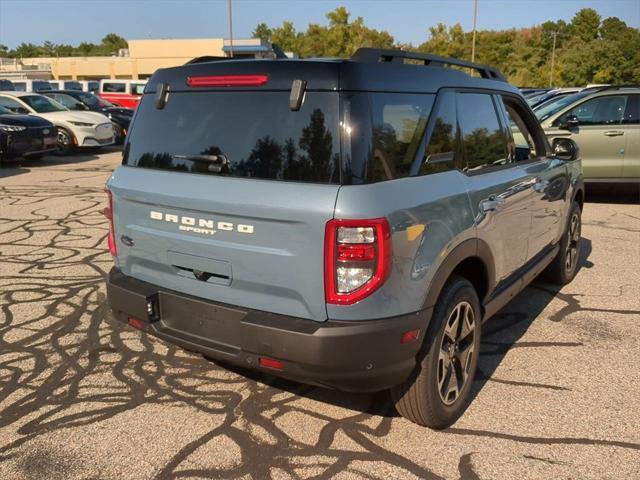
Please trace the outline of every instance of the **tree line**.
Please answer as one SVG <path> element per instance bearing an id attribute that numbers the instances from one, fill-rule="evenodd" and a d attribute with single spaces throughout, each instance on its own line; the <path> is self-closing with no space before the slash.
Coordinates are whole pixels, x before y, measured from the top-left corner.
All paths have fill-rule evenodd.
<path id="1" fill-rule="evenodd" d="M 475 61 L 498 67 L 511 83 L 522 86 L 540 87 L 550 85 L 553 42 L 556 44 L 552 83 L 556 85 L 578 86 L 594 83 L 640 83 L 640 30 L 629 26 L 617 17 L 602 18 L 594 9 L 586 8 L 581 10 L 568 22 L 563 20 L 551 21 L 527 28 L 477 31 Z M 360 47 L 397 48 L 425 52 L 469 60 L 471 55 L 472 32 L 465 31 L 460 24 L 450 26 L 440 23 L 428 29 L 426 41 L 418 45 L 396 42 L 393 36 L 387 32 L 367 27 L 362 17 L 353 18 L 345 7 L 339 7 L 326 14 L 328 25 L 309 24 L 305 31 L 297 31 L 293 23 L 285 20 L 280 27 L 271 27 L 264 23 L 257 24 L 252 36 L 279 45 L 283 50 L 293 52 L 303 58 L 324 56 L 333 57 L 349 57 Z M 84 42 L 76 46 L 46 42 L 42 46 L 24 42 L 13 50 L 0 44 L 0 55 L 15 58 L 46 56 L 108 56 L 116 54 L 120 48 L 127 48 L 127 41 L 113 32 L 103 38 L 100 44 Z"/>
<path id="2" fill-rule="evenodd" d="M 640 83 L 640 30 L 629 26 L 617 17 L 602 18 L 594 9 L 586 8 L 577 12 L 570 22 L 562 20 L 544 22 L 543 24 L 526 28 L 498 30 L 478 30 L 476 36 L 475 61 L 498 67 L 511 83 L 522 86 L 542 87 L 550 84 L 553 43 L 556 43 L 553 73 L 554 85 L 580 86 L 590 83 Z M 296 31 L 293 23 L 287 20 L 279 27 L 270 27 L 264 23 L 258 24 L 253 33 L 254 37 L 278 44 L 283 50 L 293 52 L 302 57 L 328 56 L 333 57 L 348 57 L 360 47 L 399 48 L 470 60 L 472 47 L 472 32 L 466 32 L 459 23 L 451 26 L 440 23 L 428 29 L 428 40 L 418 45 L 397 42 L 388 32 L 375 30 L 366 26 L 361 16 L 350 22 L 350 13 L 342 6 L 327 14 L 328 25 L 310 24 L 305 31 Z"/>
<path id="3" fill-rule="evenodd" d="M 24 42 L 14 49 L 10 49 L 5 45 L 0 45 L 0 57 L 16 58 L 47 57 L 91 56 L 108 56 L 117 55 L 119 49 L 128 48 L 128 44 L 125 39 L 114 33 L 109 33 L 103 38 L 99 44 L 88 42 L 83 42 L 76 46 L 72 46 L 67 44 L 55 44 L 49 41 L 45 41 L 42 45 L 38 45 Z"/>

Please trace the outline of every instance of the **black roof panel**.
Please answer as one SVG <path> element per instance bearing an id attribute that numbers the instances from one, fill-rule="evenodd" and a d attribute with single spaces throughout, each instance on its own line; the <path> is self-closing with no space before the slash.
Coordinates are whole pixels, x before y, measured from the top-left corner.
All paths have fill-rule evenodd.
<path id="1" fill-rule="evenodd" d="M 445 67 L 439 62 L 426 60 L 424 65 L 409 64 L 396 61 L 372 61 L 378 50 L 362 49 L 368 51 L 366 56 L 356 54 L 352 59 L 238 59 L 203 61 L 187 64 L 182 66 L 158 70 L 150 79 L 145 90 L 146 93 L 155 92 L 157 84 L 161 82 L 168 83 L 171 91 L 220 90 L 289 90 L 294 79 L 307 80 L 307 90 L 350 91 L 372 91 L 433 93 L 444 87 L 482 88 L 507 91 L 520 94 L 519 90 L 505 82 L 498 71 L 489 67 L 430 56 L 425 57 L 456 62 L 468 68 L 483 67 L 488 78 L 473 77 L 460 70 Z M 269 78 L 267 84 L 257 87 L 188 87 L 186 77 L 193 76 L 220 75 L 241 75 L 244 74 L 266 74 Z"/>

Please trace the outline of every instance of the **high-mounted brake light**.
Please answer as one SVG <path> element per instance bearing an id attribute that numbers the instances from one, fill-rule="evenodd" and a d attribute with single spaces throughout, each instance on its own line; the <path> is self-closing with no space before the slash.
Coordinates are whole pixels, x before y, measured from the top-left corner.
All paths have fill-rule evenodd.
<path id="1" fill-rule="evenodd" d="M 107 239 L 108 247 L 110 253 L 113 257 L 117 257 L 117 248 L 115 238 L 115 234 L 113 212 L 113 206 L 112 195 L 111 191 L 107 188 L 105 188 L 105 192 L 107 195 L 108 205 L 103 211 L 104 216 L 109 220 L 109 230 Z"/>
<path id="2" fill-rule="evenodd" d="M 241 75 L 221 75 L 199 76 L 191 76 L 187 77 L 187 85 L 190 87 L 220 87 L 243 86 L 260 86 L 265 85 L 268 81 L 268 75 L 264 74 L 245 74 Z"/>
<path id="3" fill-rule="evenodd" d="M 391 263 L 391 239 L 389 222 L 384 218 L 362 220 L 342 220 L 334 219 L 329 221 L 326 226 L 325 241 L 325 295 L 327 304 L 351 305 L 367 297 L 381 286 L 389 275 Z"/>

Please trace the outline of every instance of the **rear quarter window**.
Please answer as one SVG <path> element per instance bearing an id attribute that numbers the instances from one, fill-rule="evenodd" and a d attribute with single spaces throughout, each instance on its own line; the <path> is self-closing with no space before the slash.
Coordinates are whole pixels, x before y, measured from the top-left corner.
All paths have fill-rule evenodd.
<path id="1" fill-rule="evenodd" d="M 423 139 L 435 96 L 430 94 L 378 93 L 359 93 L 345 96 L 347 115 L 345 119 L 346 151 L 345 167 L 346 183 L 362 184 L 397 179 L 409 176 L 420 145 Z"/>

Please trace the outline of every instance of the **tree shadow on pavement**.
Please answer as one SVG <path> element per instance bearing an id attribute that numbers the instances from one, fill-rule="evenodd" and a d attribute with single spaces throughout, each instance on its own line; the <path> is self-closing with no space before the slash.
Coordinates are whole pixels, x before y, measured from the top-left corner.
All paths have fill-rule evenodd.
<path id="1" fill-rule="evenodd" d="M 568 348 L 582 346 L 578 342 L 519 342 L 520 338 L 524 335 L 532 324 L 542 313 L 551 301 L 558 297 L 561 287 L 556 285 L 545 283 L 543 274 L 521 292 L 508 304 L 491 318 L 483 325 L 481 349 L 476 380 L 472 393 L 472 398 L 476 397 L 488 380 L 500 383 L 554 390 L 566 390 L 566 387 L 532 382 L 518 382 L 496 378 L 494 373 L 508 352 L 513 348 L 530 348 L 541 347 Z M 592 250 L 592 243 L 589 239 L 582 237 L 577 276 L 582 268 L 593 268 L 593 263 L 589 260 Z"/>
<path id="2" fill-rule="evenodd" d="M 74 177 L 70 176 L 53 189 L 7 187 L 0 198 L 3 208 L 0 231 L 6 235 L 0 246 L 0 370 L 0 465 L 12 464 L 21 470 L 24 477 L 67 478 L 84 463 L 77 456 L 89 451 L 97 438 L 82 438 L 87 444 L 67 455 L 53 456 L 50 461 L 31 461 L 41 447 L 91 432 L 89 426 L 99 424 L 114 434 L 113 418 L 135 411 L 143 416 L 149 407 L 186 408 L 189 417 L 206 416 L 211 426 L 199 433 L 182 424 L 172 425 L 169 418 L 148 418 L 150 428 L 165 428 L 157 434 L 170 435 L 177 430 L 189 432 L 184 440 L 168 439 L 165 454 L 150 470 L 156 478 L 200 477 L 205 478 L 270 478 L 275 471 L 298 479 L 300 470 L 310 465 L 319 470 L 318 478 L 330 478 L 339 474 L 388 479 L 390 468 L 399 475 L 430 479 L 441 478 L 419 459 L 402 456 L 384 441 L 396 420 L 386 395 L 352 395 L 282 380 L 236 374 L 111 319 L 104 292 L 104 275 L 112 260 L 104 248 L 108 224 L 100 212 L 105 198 L 98 188 L 66 186 Z M 521 295 L 507 313 L 500 313 L 496 322 L 487 324 L 489 333 L 483 346 L 481 368 L 488 379 L 509 349 L 522 345 L 516 342 L 557 291 L 544 285 L 529 292 L 534 307 Z M 199 448 L 225 439 L 238 448 L 240 461 L 226 466 L 200 453 Z M 108 461 L 115 468 L 131 464 L 130 452 L 114 451 L 108 460 L 96 458 L 91 462 Z M 128 424 L 120 426 L 133 445 L 146 435 Z M 586 439 L 637 451 L 640 446 L 622 442 Z M 584 239 L 582 266 L 587 266 L 591 243 Z M 451 434 L 482 435 L 487 432 L 453 430 Z M 523 437 L 517 440 L 543 444 L 547 439 Z M 471 468 L 464 456 L 459 459 L 461 472 Z M 552 439 L 557 443 L 577 443 L 585 439 Z M 74 448 L 74 442 L 67 442 L 65 449 Z M 74 477 L 91 477 L 83 471 Z M 60 204 L 68 206 L 61 216 Z M 417 432 L 407 424 L 406 432 Z M 341 408 L 326 408 L 327 403 Z M 8 216 L 13 211 L 19 218 Z"/>

